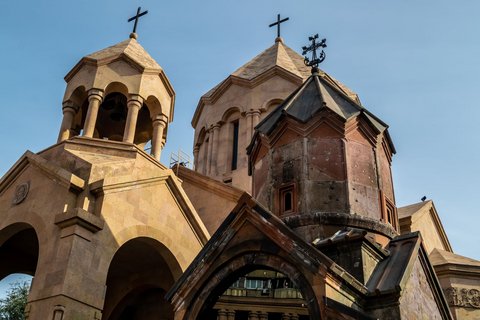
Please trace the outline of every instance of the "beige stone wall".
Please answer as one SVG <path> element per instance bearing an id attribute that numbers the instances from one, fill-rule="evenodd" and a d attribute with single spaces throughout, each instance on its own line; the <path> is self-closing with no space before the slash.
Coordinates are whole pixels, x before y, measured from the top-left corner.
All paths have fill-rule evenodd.
<path id="1" fill-rule="evenodd" d="M 292 92 L 299 85 L 278 75 L 273 75 L 272 77 L 253 87 L 243 86 L 232 84 L 222 93 L 216 101 L 205 104 L 194 128 L 195 130 L 194 147 L 199 148 L 195 160 L 195 167 L 197 171 L 220 181 L 227 181 L 232 180 L 232 185 L 241 189 L 251 192 L 251 179 L 248 175 L 246 149 L 250 143 L 255 124 L 262 120 L 269 112 Z M 231 164 L 233 121 L 239 121 L 239 136 L 237 169 L 232 171 Z M 209 157 L 208 144 L 212 147 L 214 126 L 218 125 L 218 140 L 213 148 L 217 151 Z"/>
<path id="2" fill-rule="evenodd" d="M 0 183 L 0 241 L 5 228 L 16 223 L 27 223 L 33 227 L 39 239 L 39 258 L 29 299 L 29 319 L 51 319 L 54 312 L 62 312 L 65 319 L 99 319 L 105 297 L 107 276 L 111 260 L 119 248 L 129 240 L 143 237 L 154 240 L 158 245 L 158 250 L 173 277 L 177 280 L 203 246 L 209 235 L 172 171 L 162 166 L 151 157 L 131 144 L 118 143 L 84 138 L 76 138 L 55 146 L 22 162 L 22 166 L 8 173 Z M 30 189 L 25 200 L 17 205 L 11 205 L 17 185 L 25 182 L 30 182 Z M 63 305 L 63 310 L 53 311 L 56 304 Z M 75 185 L 64 179 L 69 175 L 72 180 L 78 181 Z M 83 188 L 77 187 L 83 181 Z"/>
<path id="3" fill-rule="evenodd" d="M 400 309 L 401 319 L 433 320 L 442 318 L 432 292 L 419 258 L 417 257 L 413 267 L 413 269 L 406 284 L 401 293 L 400 304 Z"/>

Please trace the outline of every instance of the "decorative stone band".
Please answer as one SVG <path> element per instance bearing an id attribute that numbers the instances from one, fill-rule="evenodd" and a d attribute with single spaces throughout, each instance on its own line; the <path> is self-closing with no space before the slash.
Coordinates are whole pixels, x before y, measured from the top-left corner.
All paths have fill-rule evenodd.
<path id="1" fill-rule="evenodd" d="M 296 228 L 315 225 L 325 225 L 348 226 L 362 229 L 381 234 L 391 239 L 399 235 L 394 228 L 390 225 L 375 219 L 359 215 L 343 213 L 314 212 L 316 213 L 303 213 L 293 216 L 283 218 L 284 223 L 291 228 Z"/>
<path id="2" fill-rule="evenodd" d="M 480 290 L 476 289 L 471 289 L 455 287 L 449 287 L 444 289 L 445 295 L 447 299 L 449 305 L 457 307 L 472 308 L 480 308 Z"/>

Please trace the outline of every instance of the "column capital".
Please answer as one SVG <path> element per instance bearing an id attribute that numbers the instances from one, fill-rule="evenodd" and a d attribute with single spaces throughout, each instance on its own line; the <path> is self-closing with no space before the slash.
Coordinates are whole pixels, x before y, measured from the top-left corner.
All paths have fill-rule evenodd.
<path id="1" fill-rule="evenodd" d="M 143 104 L 144 100 L 139 94 L 130 94 L 128 98 L 128 99 L 127 103 L 128 107 L 135 106 L 141 108 Z"/>
<path id="2" fill-rule="evenodd" d="M 88 90 L 88 100 L 90 101 L 93 99 L 97 100 L 102 101 L 104 96 L 104 91 L 101 89 L 91 88 L 93 89 Z"/>
<path id="3" fill-rule="evenodd" d="M 70 100 L 67 100 L 62 103 L 62 109 L 63 113 L 67 112 L 71 112 L 76 113 L 79 109 L 79 107 Z"/>
<path id="4" fill-rule="evenodd" d="M 163 114 L 159 114 L 152 120 L 153 126 L 163 124 L 163 126 L 166 126 L 168 122 L 168 118 L 167 116 Z"/>
<path id="5" fill-rule="evenodd" d="M 220 128 L 221 124 L 220 123 L 216 123 L 211 125 L 210 126 L 208 130 L 209 131 L 214 131 Z"/>
<path id="6" fill-rule="evenodd" d="M 246 116 L 250 116 L 259 115 L 261 114 L 261 111 L 259 110 L 250 109 L 250 110 L 246 112 Z"/>

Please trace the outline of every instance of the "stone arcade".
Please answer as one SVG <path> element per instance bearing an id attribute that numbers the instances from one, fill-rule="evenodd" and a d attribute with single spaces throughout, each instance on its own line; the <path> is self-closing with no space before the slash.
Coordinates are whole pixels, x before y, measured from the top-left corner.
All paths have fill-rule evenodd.
<path id="1" fill-rule="evenodd" d="M 158 162 L 173 118 L 175 93 L 164 71 L 141 46 L 134 32 L 129 39 L 85 57 L 65 77 L 67 85 L 63 101 L 63 116 L 57 144 L 35 154 L 27 151 L 0 180 L 0 279 L 17 271 L 34 276 L 25 314 L 28 319 L 145 319 L 260 320 L 285 319 L 474 319 L 480 316 L 480 262 L 453 253 L 432 201 L 428 201 L 401 208 L 396 207 L 390 166 L 395 149 L 386 124 L 363 107 L 357 95 L 325 72 L 305 66 L 303 58 L 277 37 L 274 44 L 221 82 L 201 98 L 193 118 L 195 171 L 178 165 L 172 170 Z M 143 149 L 150 140 L 150 155 Z"/>

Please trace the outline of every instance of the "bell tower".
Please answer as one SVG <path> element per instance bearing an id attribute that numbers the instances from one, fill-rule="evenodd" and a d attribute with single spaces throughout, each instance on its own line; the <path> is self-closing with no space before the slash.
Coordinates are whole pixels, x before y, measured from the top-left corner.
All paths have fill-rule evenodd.
<path id="1" fill-rule="evenodd" d="M 162 319 L 174 320 L 173 307 L 164 297 L 166 292 L 178 279 L 207 241 L 209 234 L 186 195 L 179 180 L 171 170 L 160 163 L 161 151 L 167 137 L 168 124 L 172 121 L 175 93 L 163 70 L 138 42 L 134 32 L 127 40 L 82 58 L 65 77 L 67 84 L 63 102 L 63 117 L 57 144 L 37 153 L 26 152 L 0 180 L 0 279 L 11 273 L 26 272 L 34 277 L 28 297 L 26 316 L 30 320 L 102 319 L 106 320 L 131 319 L 152 319 L 161 315 Z M 150 156 L 145 149 L 150 141 L 152 147 Z"/>
<path id="2" fill-rule="evenodd" d="M 63 101 L 63 119 L 59 134 L 58 143 L 78 135 L 89 138 L 119 141 L 134 144 L 142 149 L 151 140 L 151 155 L 160 161 L 161 151 L 166 141 L 168 125 L 173 119 L 173 114 L 175 93 L 163 70 L 138 42 L 136 33 L 132 33 L 129 39 L 112 46 L 89 55 L 81 59 L 65 77 L 67 85 Z"/>
<path id="3" fill-rule="evenodd" d="M 317 43 L 316 36 L 310 38 L 312 45 L 304 48 L 304 53 L 314 51 L 311 60 L 305 57 L 305 63 L 312 68 L 310 77 L 281 104 L 258 124 L 247 152 L 249 156 L 249 170 L 252 175 L 252 194 L 257 200 L 282 219 L 308 242 L 329 237 L 343 227 L 357 228 L 368 231 L 376 242 L 386 246 L 388 240 L 399 233 L 399 228 L 390 165 L 395 149 L 388 133 L 388 126 L 364 107 L 320 76 L 320 71 L 317 66 L 326 57 L 323 51 L 317 56 L 316 49 L 326 47 L 325 40 Z"/>

